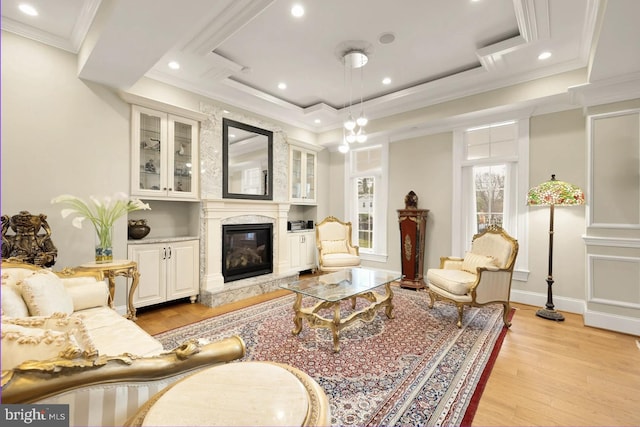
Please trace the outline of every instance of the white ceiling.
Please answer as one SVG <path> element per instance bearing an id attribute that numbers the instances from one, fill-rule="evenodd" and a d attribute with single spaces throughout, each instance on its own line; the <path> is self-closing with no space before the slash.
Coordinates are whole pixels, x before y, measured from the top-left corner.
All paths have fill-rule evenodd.
<path id="1" fill-rule="evenodd" d="M 346 114 L 344 109 L 349 103 L 349 78 L 353 78 L 353 99 L 358 103 L 362 94 L 367 115 L 373 119 L 570 70 L 589 67 L 591 81 L 602 81 L 640 73 L 640 28 L 635 21 L 640 14 L 640 0 L 488 0 L 297 0 L 307 11 L 302 18 L 293 18 L 290 12 L 294 0 L 2 0 L 2 28 L 78 54 L 79 77 L 126 91 L 144 75 L 304 129 L 321 132 L 338 127 Z M 366 50 L 369 63 L 351 76 L 339 61 L 344 52 L 355 47 Z M 29 17 L 18 11 L 17 5 L 27 1 L 39 10 L 39 17 Z M 384 44 L 378 39 L 387 32 L 395 35 L 394 43 Z M 170 60 L 180 61 L 181 70 L 173 71 L 166 66 Z M 541 62 L 537 57 L 543 50 L 553 53 L 550 59 Z M 383 76 L 393 79 L 388 87 L 381 83 Z M 287 83 L 287 90 L 277 89 L 279 81 Z"/>

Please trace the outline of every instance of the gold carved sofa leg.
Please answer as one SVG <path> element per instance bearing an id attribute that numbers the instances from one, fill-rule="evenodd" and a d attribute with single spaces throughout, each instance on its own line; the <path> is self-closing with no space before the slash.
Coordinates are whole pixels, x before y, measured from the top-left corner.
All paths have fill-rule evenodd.
<path id="1" fill-rule="evenodd" d="M 436 300 L 436 296 L 435 295 L 432 291 L 428 291 L 428 292 L 430 299 L 429 307 L 431 310 L 434 306 Z"/>
<path id="2" fill-rule="evenodd" d="M 506 327 L 508 328 L 513 324 L 509 321 L 508 317 L 510 313 L 510 304 L 507 300 L 507 302 L 503 302 L 504 311 L 503 312 L 503 320 Z"/>
<path id="3" fill-rule="evenodd" d="M 464 306 L 465 305 L 457 303 L 459 304 L 456 304 L 458 313 L 458 316 L 457 327 L 460 328 L 462 327 L 462 322 Z"/>

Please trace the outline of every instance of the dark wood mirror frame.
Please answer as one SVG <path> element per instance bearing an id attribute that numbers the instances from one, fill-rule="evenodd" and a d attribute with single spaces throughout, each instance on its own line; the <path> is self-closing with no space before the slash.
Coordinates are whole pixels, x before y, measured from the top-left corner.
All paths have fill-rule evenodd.
<path id="1" fill-rule="evenodd" d="M 229 119 L 223 117 L 222 126 L 223 124 L 222 140 L 223 162 L 223 198 L 236 199 L 273 200 L 273 132 Z M 232 192 L 230 186 L 230 168 L 229 157 L 230 151 L 229 128 L 235 128 L 245 132 L 261 135 L 267 138 L 267 145 L 266 149 L 267 161 L 267 172 L 262 184 L 264 190 L 263 194 L 256 194 L 236 192 Z"/>

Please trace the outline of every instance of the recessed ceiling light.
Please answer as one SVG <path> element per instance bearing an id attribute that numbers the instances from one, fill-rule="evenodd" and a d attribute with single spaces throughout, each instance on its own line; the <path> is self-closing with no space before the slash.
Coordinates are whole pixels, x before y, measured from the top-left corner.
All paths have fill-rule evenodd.
<path id="1" fill-rule="evenodd" d="M 286 83 L 282 82 L 278 84 L 278 88 L 282 90 L 286 89 L 287 87 Z"/>
<path id="2" fill-rule="evenodd" d="M 223 109 L 223 113 L 225 114 L 229 114 L 230 112 L 229 111 L 225 109 L 224 111 Z"/>
<path id="3" fill-rule="evenodd" d="M 391 79 L 392 78 L 387 77 L 383 78 L 382 83 L 385 85 L 387 85 L 391 83 Z"/>
<path id="4" fill-rule="evenodd" d="M 305 12 L 303 7 L 301 5 L 297 4 L 296 4 L 292 7 L 291 12 L 292 16 L 298 18 L 303 16 Z"/>
<path id="5" fill-rule="evenodd" d="M 321 120 L 319 119 L 315 119 L 314 122 L 316 124 L 320 124 L 321 122 Z"/>
<path id="6" fill-rule="evenodd" d="M 550 58 L 552 56 L 551 52 L 546 51 L 539 54 L 538 59 L 540 60 L 544 60 Z"/>
<path id="7" fill-rule="evenodd" d="M 29 15 L 30 16 L 36 16 L 38 15 L 38 11 L 32 6 L 28 4 L 19 4 L 19 10 L 25 14 Z"/>
<path id="8" fill-rule="evenodd" d="M 395 36 L 393 33 L 389 32 L 388 32 L 380 35 L 378 41 L 382 44 L 389 44 L 394 42 L 395 40 Z"/>
<path id="9" fill-rule="evenodd" d="M 174 70 L 176 70 L 180 69 L 180 64 L 176 61 L 172 61 L 168 63 L 168 67 Z"/>

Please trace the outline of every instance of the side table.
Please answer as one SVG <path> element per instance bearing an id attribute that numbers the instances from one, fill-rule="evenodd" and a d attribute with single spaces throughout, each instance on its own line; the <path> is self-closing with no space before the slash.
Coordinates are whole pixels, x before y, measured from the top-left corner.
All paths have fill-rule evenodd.
<path id="1" fill-rule="evenodd" d="M 115 293 L 115 278 L 119 276 L 131 279 L 131 284 L 128 297 L 126 318 L 136 321 L 136 310 L 133 304 L 133 297 L 139 282 L 139 274 L 136 261 L 126 260 L 114 260 L 106 263 L 91 262 L 83 264 L 76 268 L 78 270 L 99 271 L 103 273 L 108 282 L 110 297 L 110 307 L 113 308 Z"/>
<path id="2" fill-rule="evenodd" d="M 164 426 L 278 426 L 331 426 L 330 406 L 325 392 L 313 378 L 293 366 L 271 362 L 248 361 L 244 362 L 222 364 L 201 370 L 170 385 L 152 397 L 138 409 L 137 413 L 124 424 L 127 427 Z"/>

